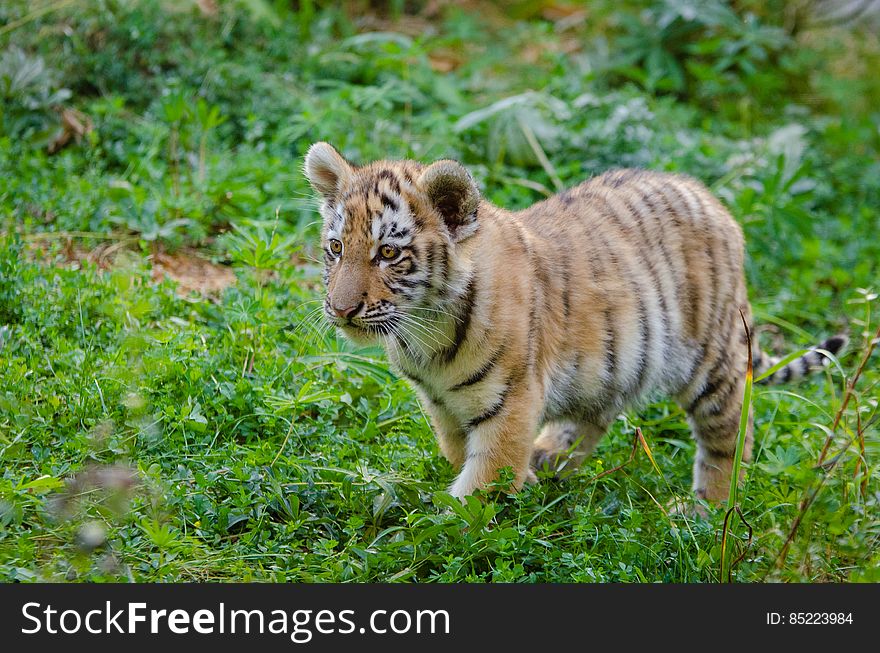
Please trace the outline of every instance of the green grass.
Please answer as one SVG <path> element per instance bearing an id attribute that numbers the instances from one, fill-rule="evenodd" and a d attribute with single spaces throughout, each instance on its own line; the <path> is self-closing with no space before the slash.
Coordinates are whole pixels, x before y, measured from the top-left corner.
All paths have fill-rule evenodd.
<path id="1" fill-rule="evenodd" d="M 215 17 L 160 1 L 71 3 L 43 14 L 24 1 L 4 2 L 0 17 L 0 580 L 271 580 L 280 581 L 712 582 L 721 580 L 723 507 L 703 518 L 667 514 L 670 501 L 687 494 L 694 446 L 682 411 L 661 400 L 622 416 L 581 472 L 558 484 L 547 479 L 515 496 L 496 494 L 461 505 L 442 491 L 454 477 L 409 386 L 390 372 L 380 350 L 360 350 L 336 338 L 320 320 L 317 205 L 299 169 L 308 144 L 328 139 L 352 159 L 454 157 L 469 165 L 492 201 L 516 209 L 614 165 L 688 172 L 708 184 L 727 204 L 746 232 L 750 296 L 760 322 L 773 326 L 761 342 L 791 352 L 847 329 L 853 342 L 840 364 L 800 385 L 754 388 L 756 450 L 736 499 L 746 523 L 733 514 L 727 541 L 733 581 L 880 581 L 880 491 L 877 353 L 871 354 L 838 421 L 845 390 L 877 329 L 880 246 L 880 79 L 880 50 L 870 35 L 836 29 L 788 34 L 770 2 L 715 3 L 701 16 L 667 21 L 670 4 L 592 2 L 583 22 L 554 23 L 544 17 L 545 2 L 515 2 L 515 18 L 451 8 L 429 19 L 400 15 L 399 3 L 372 3 L 371 22 L 319 1 L 310 14 L 295 14 L 284 2 L 228 2 Z M 187 294 L 152 274 L 158 255 L 193 251 L 235 271 L 237 283 L 218 295 Z M 94 128 L 51 156 L 46 150 L 61 128 L 58 104 L 81 111 Z"/>

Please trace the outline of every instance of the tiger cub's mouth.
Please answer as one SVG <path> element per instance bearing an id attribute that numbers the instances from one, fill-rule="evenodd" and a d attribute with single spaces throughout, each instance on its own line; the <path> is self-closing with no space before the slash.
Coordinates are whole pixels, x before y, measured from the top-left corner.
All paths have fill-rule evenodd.
<path id="1" fill-rule="evenodd" d="M 394 315 L 372 318 L 357 317 L 349 318 L 328 317 L 333 325 L 343 330 L 346 335 L 355 337 L 364 338 L 372 336 L 385 336 L 394 335 L 395 331 L 395 327 L 399 321 L 398 317 Z"/>

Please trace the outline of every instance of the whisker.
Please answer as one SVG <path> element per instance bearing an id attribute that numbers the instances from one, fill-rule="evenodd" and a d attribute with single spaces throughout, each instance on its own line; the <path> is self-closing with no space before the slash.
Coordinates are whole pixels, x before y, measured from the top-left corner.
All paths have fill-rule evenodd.
<path id="1" fill-rule="evenodd" d="M 415 341 L 423 353 L 432 352 L 433 350 L 418 334 L 409 330 L 406 323 L 402 320 L 395 326 L 399 334 L 407 336 L 407 339 L 411 339 Z"/>
<path id="2" fill-rule="evenodd" d="M 423 324 L 416 320 L 413 316 L 406 314 L 401 314 L 401 322 L 403 325 L 412 326 L 440 347 L 445 346 L 434 335 L 441 335 L 447 338 L 449 337 L 435 329 L 431 329 L 428 325 Z M 453 341 L 449 340 L 450 345 Z M 432 347 L 430 351 L 434 351 Z"/>
<path id="3" fill-rule="evenodd" d="M 435 319 L 425 316 L 419 316 L 411 313 L 401 313 L 408 319 L 414 321 L 430 330 L 431 332 L 443 337 L 447 340 L 448 344 L 452 344 L 453 340 L 442 329 L 442 325 Z"/>

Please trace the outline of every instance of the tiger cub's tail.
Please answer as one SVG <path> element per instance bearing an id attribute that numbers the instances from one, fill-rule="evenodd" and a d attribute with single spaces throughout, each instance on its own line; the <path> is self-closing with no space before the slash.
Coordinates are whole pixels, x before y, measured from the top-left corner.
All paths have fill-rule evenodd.
<path id="1" fill-rule="evenodd" d="M 799 357 L 794 359 L 778 369 L 771 375 L 763 379 L 759 383 L 773 385 L 800 379 L 827 366 L 832 361 L 824 352 L 837 356 L 846 346 L 848 342 L 847 336 L 840 334 L 829 338 Z M 782 357 L 773 357 L 762 351 L 756 345 L 753 351 L 753 361 L 754 377 L 757 378 L 776 365 L 781 361 Z"/>

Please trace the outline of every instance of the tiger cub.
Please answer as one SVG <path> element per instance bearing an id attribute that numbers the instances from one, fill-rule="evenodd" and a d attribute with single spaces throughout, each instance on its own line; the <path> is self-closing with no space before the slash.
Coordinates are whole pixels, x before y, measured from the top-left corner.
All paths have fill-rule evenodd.
<path id="1" fill-rule="evenodd" d="M 305 156 L 305 174 L 322 199 L 325 298 L 324 311 L 328 320 L 354 341 L 381 341 L 393 366 L 413 383 L 432 420 L 441 451 L 459 472 L 449 491 L 461 499 L 496 479 L 499 468 L 512 467 L 515 489 L 535 477 L 533 469 L 547 467 L 561 475 L 578 467 L 622 410 L 657 392 L 672 396 L 684 408 L 697 443 L 692 486 L 697 497 L 717 502 L 727 495 L 739 423 L 747 363 L 746 335 L 740 313 L 752 324 L 743 271 L 743 234 L 738 224 L 702 184 L 686 176 L 629 169 L 611 171 L 516 213 L 482 200 L 476 182 L 461 164 L 447 159 L 426 166 L 412 161 L 381 161 L 358 167 L 347 161 L 328 143 L 315 143 Z M 770 381 L 786 381 L 829 363 L 823 353 L 813 350 L 776 371 Z M 756 374 L 778 362 L 754 349 Z M 816 348 L 836 354 L 846 342 L 838 335 Z M 744 456 L 751 455 L 752 433 L 751 417 Z"/>

